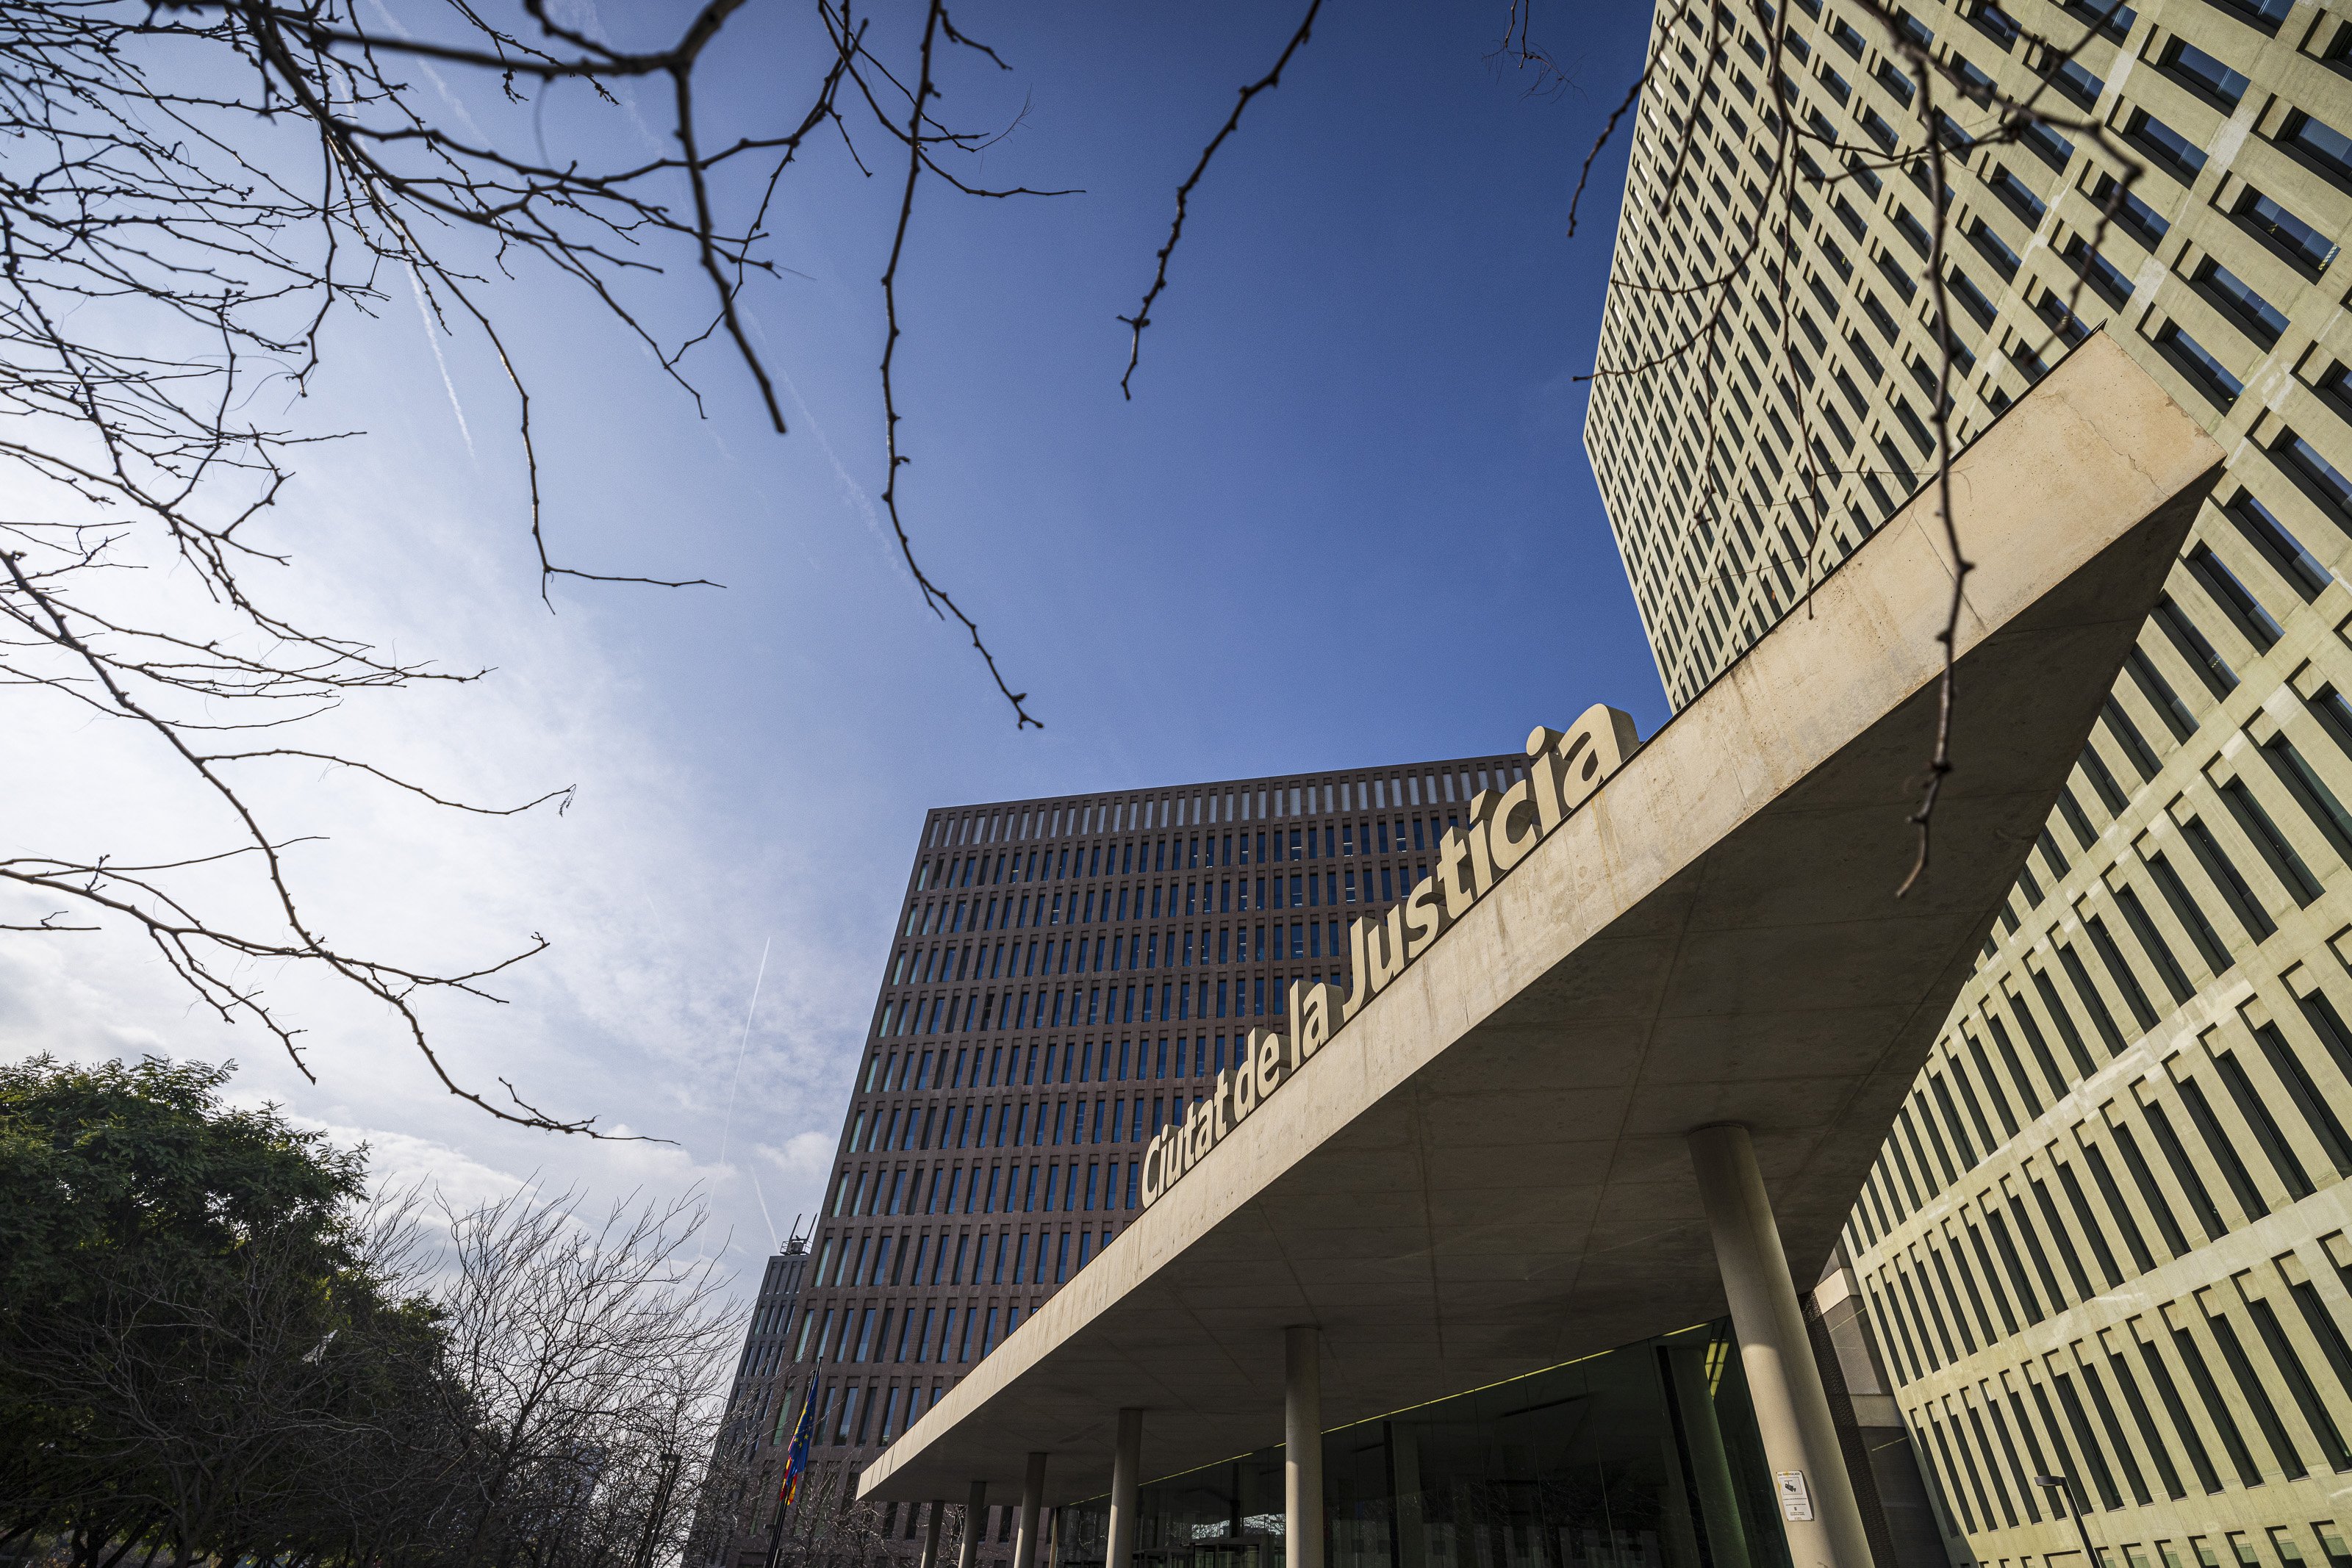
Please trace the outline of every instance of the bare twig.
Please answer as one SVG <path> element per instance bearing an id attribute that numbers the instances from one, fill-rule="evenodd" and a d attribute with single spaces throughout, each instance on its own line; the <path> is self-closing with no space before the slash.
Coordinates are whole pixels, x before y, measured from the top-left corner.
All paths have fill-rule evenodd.
<path id="1" fill-rule="evenodd" d="M 1235 131 L 1249 102 L 1257 93 L 1278 87 L 1282 73 L 1297 51 L 1307 43 L 1323 0 L 1311 0 L 1305 16 L 1271 69 L 1258 80 L 1242 88 L 1231 113 L 1202 151 L 1191 173 L 1178 188 L 1175 214 L 1167 240 L 1158 251 L 1155 276 L 1134 315 L 1118 318 L 1131 328 L 1130 358 L 1120 382 L 1122 396 L 1131 400 L 1131 380 L 1139 363 L 1141 332 L 1151 323 L 1150 309 L 1166 286 L 1169 260 L 1181 237 L 1188 213 L 1189 199 L 1225 140 Z"/>

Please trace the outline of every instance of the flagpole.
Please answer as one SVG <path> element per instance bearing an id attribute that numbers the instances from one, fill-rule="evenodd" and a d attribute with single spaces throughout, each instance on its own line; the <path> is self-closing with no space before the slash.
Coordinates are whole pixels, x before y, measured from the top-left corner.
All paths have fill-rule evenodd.
<path id="1" fill-rule="evenodd" d="M 787 1448 L 770 1533 L 771 1539 L 762 1568 L 776 1568 L 783 1539 L 785 1516 L 792 1502 L 796 1500 L 798 1487 L 813 1441 L 817 1387 L 814 1375 L 801 1393 L 801 1408 L 792 1440 Z"/>

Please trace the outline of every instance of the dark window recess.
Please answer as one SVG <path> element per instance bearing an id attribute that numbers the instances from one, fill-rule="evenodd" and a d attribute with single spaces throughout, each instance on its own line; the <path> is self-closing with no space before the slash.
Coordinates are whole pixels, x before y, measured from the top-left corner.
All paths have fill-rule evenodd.
<path id="1" fill-rule="evenodd" d="M 2169 1252 L 2175 1257 L 2185 1254 L 2190 1248 L 2168 1197 L 2129 1127 L 2116 1123 L 2108 1128 L 2119 1153 Z"/>
<path id="2" fill-rule="evenodd" d="M 2192 818 L 2181 825 L 2183 837 L 2251 938 L 2259 943 L 2274 934 L 2275 926 L 2222 846 L 2201 819 Z"/>
<path id="3" fill-rule="evenodd" d="M 2069 240 L 2064 255 L 2093 289 L 2112 305 L 2120 306 L 2128 300 L 2133 291 L 2130 278 L 2080 235 Z"/>
<path id="4" fill-rule="evenodd" d="M 2086 933 L 2142 1031 L 2154 1027 L 2159 1016 L 2136 973 L 2101 916 L 2090 915 L 2084 922 Z M 2130 889 L 2114 890 L 2117 903 L 2126 909 L 2127 923 L 2133 924 L 2137 935 L 2137 922 L 2130 921 L 2131 909 L 2138 904 L 2135 895 L 2128 905 L 2123 903 Z M 2159 946 L 2149 950 L 2149 956 L 2161 970 L 2165 963 L 2155 956 L 2160 950 L 2168 960 L 2171 956 Z M 2137 911 L 2144 919 L 2145 910 Z"/>
<path id="5" fill-rule="evenodd" d="M 2242 492 L 2223 509 L 2235 528 L 2277 571 L 2289 587 L 2308 603 L 2332 580 L 2328 571 L 2277 518 L 2249 492 Z"/>
<path id="6" fill-rule="evenodd" d="M 2156 163 L 2184 183 L 2191 182 L 2206 162 L 2206 155 L 2194 142 L 2144 110 L 2135 110 L 2125 123 L 2125 136 L 2148 153 Z"/>
<path id="7" fill-rule="evenodd" d="M 2080 758 L 2080 765 L 2092 784 L 2095 791 L 2111 815 L 2118 815 L 2126 809 L 2127 799 L 2094 745 L 2086 744 Z M 2094 838 L 2078 828 L 2077 831 L 2085 850 L 2091 847 Z"/>
<path id="8" fill-rule="evenodd" d="M 2229 1228 L 2203 1181 L 2202 1176 L 2188 1153 L 2162 1106 L 2147 1103 L 2140 1108 L 2172 1172 L 2190 1203 L 2190 1207 L 2208 1239 L 2219 1239 Z"/>
<path id="9" fill-rule="evenodd" d="M 2074 150 L 2073 141 L 2042 121 L 2037 119 L 2027 124 L 2021 132 L 2022 141 L 2053 168 L 2062 172 L 2067 167 Z"/>
<path id="10" fill-rule="evenodd" d="M 2160 761 L 2137 727 L 2111 695 L 2103 702 L 2102 716 L 2111 735 L 2141 776 L 2144 782 L 2152 780 L 2160 768 Z"/>
<path id="11" fill-rule="evenodd" d="M 2241 1484 L 2249 1488 L 2260 1486 L 2263 1479 L 2228 1402 L 2224 1399 L 2208 1363 L 2190 1331 L 2178 1327 L 2172 1331 L 2176 1350 L 2189 1370 L 2210 1420 L 2221 1437 L 2237 1472 Z"/>
<path id="12" fill-rule="evenodd" d="M 2231 12 L 2256 27 L 2266 32 L 2274 32 L 2289 15 L 2293 0 L 2211 0 L 2219 7 Z"/>
<path id="13" fill-rule="evenodd" d="M 2160 69 L 2190 90 L 2226 110 L 2233 109 L 2242 101 L 2249 85 L 2248 79 L 2213 57 L 2177 37 L 2167 45 L 2158 62 Z"/>
<path id="14" fill-rule="evenodd" d="M 2285 1335 L 2269 1300 L 2258 1297 L 2246 1304 L 2268 1351 L 2311 1428 L 2333 1470 L 2352 1469 L 2352 1452 L 2312 1382 L 2300 1356 Z"/>
<path id="15" fill-rule="evenodd" d="M 2255 1372 L 2233 1324 L 2225 1317 L 2218 1316 L 2207 1319 L 2208 1327 L 2223 1354 L 2223 1357 L 2287 1478 L 2300 1479 L 2308 1471 L 2263 1382 Z"/>
<path id="16" fill-rule="evenodd" d="M 2299 905 L 2307 906 L 2317 899 L 2321 890 L 2314 875 L 2241 779 L 2233 779 L 2220 786 L 2218 791 L 2239 826 Z"/>
<path id="17" fill-rule="evenodd" d="M 2312 1133 L 2340 1176 L 2352 1174 L 2352 1140 L 2301 1058 L 2274 1023 L 2255 1025 L 2252 1032 L 2263 1053 Z"/>
<path id="18" fill-rule="evenodd" d="M 2037 835 L 2037 847 L 2041 852 L 2053 879 L 2062 881 L 2071 869 L 2069 862 L 2046 825 Z"/>
<path id="19" fill-rule="evenodd" d="M 2011 247 L 1979 218 L 1970 224 L 1969 236 L 1976 248 L 2004 278 L 2013 280 L 2021 265 L 2021 260 Z M 1924 231 L 1919 243 L 1924 255 Z"/>
<path id="20" fill-rule="evenodd" d="M 2305 706 L 2341 750 L 2352 758 L 2352 706 L 2332 685 L 2323 686 L 2305 701 Z"/>
<path id="21" fill-rule="evenodd" d="M 2214 1163 L 2221 1169 L 2242 1209 L 2250 1219 L 2265 1216 L 2270 1209 L 2231 1139 L 2224 1133 L 2200 1082 L 2193 1079 L 2184 1079 L 2175 1085 Z"/>
<path id="22" fill-rule="evenodd" d="M 1964 271 L 1956 267 L 1948 273 L 1947 279 L 1948 290 L 1982 327 L 1990 327 L 1995 318 L 1995 308 L 1992 302 Z"/>
<path id="23" fill-rule="evenodd" d="M 2126 656 L 2126 668 L 2135 684 L 2161 717 L 2177 740 L 2186 741 L 2196 728 L 2196 717 L 2144 652 L 2136 644 Z"/>
<path id="24" fill-rule="evenodd" d="M 2239 684 L 2239 678 L 2168 594 L 2159 599 L 2154 616 L 2158 628 L 2197 675 L 2211 695 L 2218 699 L 2224 696 Z"/>
<path id="25" fill-rule="evenodd" d="M 2223 1490 L 2223 1483 L 2158 1345 L 2140 1340 L 2137 1343 L 2151 1382 L 2155 1385 L 2174 1428 L 2187 1448 L 2203 1490 L 2210 1495 Z"/>
<path id="26" fill-rule="evenodd" d="M 2231 406 L 2243 391 L 2242 382 L 2192 336 L 2180 330 L 2177 323 L 2167 323 L 2158 331 L 2155 340 L 2158 348 L 2189 378 L 2200 384 L 2209 395 L 2224 407 Z"/>
<path id="27" fill-rule="evenodd" d="M 1984 0 L 1970 11 L 1969 18 L 1976 27 L 2005 52 L 2012 49 L 2021 33 L 2020 25 L 1998 5 Z"/>
<path id="28" fill-rule="evenodd" d="M 2059 89 L 2084 108 L 2092 107 L 2104 90 L 2104 81 L 2070 56 L 2059 57 L 2049 78 Z"/>
<path id="29" fill-rule="evenodd" d="M 2333 1315 L 2308 1280 L 2293 1285 L 2290 1290 L 2315 1341 L 2321 1345 L 2340 1386 L 2352 1395 L 2352 1348 Z"/>
<path id="30" fill-rule="evenodd" d="M 2208 546 L 2200 543 L 2184 558 L 2188 570 L 2240 633 L 2259 651 L 2267 652 L 2283 635 L 2282 628 L 2231 570 L 2215 555 Z"/>
<path id="31" fill-rule="evenodd" d="M 2342 182 L 2352 183 L 2352 139 L 2301 110 L 2291 114 L 2279 139 L 2281 145 Z"/>
<path id="32" fill-rule="evenodd" d="M 2065 9 L 2100 34 L 2119 42 L 2126 37 L 2137 19 L 2135 7 L 2110 0 L 2063 0 Z"/>
<path id="33" fill-rule="evenodd" d="M 2152 249 L 2167 235 L 2170 224 L 2142 198 L 2133 193 L 2113 175 L 2102 174 L 2092 193 L 2092 198 L 2105 211 L 2112 213 L 2118 226 Z"/>
<path id="34" fill-rule="evenodd" d="M 2199 271 L 2196 281 L 2201 291 L 2245 330 L 2251 338 L 2265 348 L 2274 345 L 2288 327 L 2287 319 L 2247 283 L 2216 261 L 2209 260 Z"/>
<path id="35" fill-rule="evenodd" d="M 2092 1479 L 2104 1506 L 2111 1511 L 2125 1505 L 2105 1452 L 2092 1428 L 2071 1377 L 2063 1374 L 2053 1374 L 2050 1380 L 2078 1445 L 2087 1460 Z"/>
<path id="36" fill-rule="evenodd" d="M 1987 183 L 1993 193 L 2027 222 L 2037 225 L 2046 211 L 2046 203 L 2004 165 L 1997 165 Z"/>
<path id="37" fill-rule="evenodd" d="M 2234 215 L 2245 226 L 2277 248 L 2284 256 L 2314 277 L 2324 274 L 2338 252 L 2337 244 L 2271 197 L 2250 186 L 2239 198 Z"/>
<path id="38" fill-rule="evenodd" d="M 2120 1054 L 2126 1041 L 2102 994 L 2097 988 L 2074 946 L 2066 944 L 2056 949 L 2062 964 L 2077 996 L 2091 1016 L 2095 1027 L 2110 1055 Z"/>
<path id="39" fill-rule="evenodd" d="M 1878 269 L 1895 290 L 1907 304 L 1915 298 L 1917 286 L 1910 273 L 1888 251 L 1879 250 L 1874 257 Z"/>
<path id="40" fill-rule="evenodd" d="M 2118 1231 L 2123 1238 L 2138 1272 L 2145 1272 L 2156 1267 L 2156 1261 L 2140 1228 L 2116 1179 L 2104 1151 L 2095 1144 L 2083 1145 L 2083 1155 Z"/>
<path id="41" fill-rule="evenodd" d="M 2228 970 L 2233 962 L 2220 936 L 2163 852 L 2158 852 L 2145 857 L 2152 880 L 2190 938 L 2210 970 L 2217 976 Z"/>
<path id="42" fill-rule="evenodd" d="M 2290 475 L 2302 480 L 2307 492 L 2341 518 L 2352 518 L 2352 481 L 2303 438 L 2288 428 L 2273 442 L 2271 451 Z"/>
<path id="43" fill-rule="evenodd" d="M 2339 413 L 2352 419 L 2352 367 L 2336 361 L 2312 382 L 2315 391 Z"/>
<path id="44" fill-rule="evenodd" d="M 2292 1198 L 2300 1199 L 2316 1189 L 2286 1138 L 2267 1104 L 2258 1093 L 2243 1066 L 2231 1051 L 2214 1052 L 2213 1060 L 2219 1074 L 2252 1134 Z"/>
<path id="45" fill-rule="evenodd" d="M 1895 324 L 1891 316 L 1874 296 L 1865 290 L 1859 293 L 1864 313 L 1886 342 L 1892 345 L 1898 340 L 1899 334 Z"/>
<path id="46" fill-rule="evenodd" d="M 2352 816 L 2291 741 L 2280 734 L 2261 748 L 2283 784 L 2340 856 L 2352 862 Z"/>

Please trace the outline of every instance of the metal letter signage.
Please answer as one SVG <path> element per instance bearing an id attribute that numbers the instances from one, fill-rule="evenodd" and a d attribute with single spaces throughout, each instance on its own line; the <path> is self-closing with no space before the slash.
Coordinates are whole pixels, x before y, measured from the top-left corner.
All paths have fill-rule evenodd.
<path id="1" fill-rule="evenodd" d="M 1293 981 L 1286 996 L 1290 1034 L 1253 1028 L 1236 1057 L 1234 1069 L 1219 1074 L 1213 1097 L 1154 1135 L 1145 1153 L 1139 1197 L 1147 1208 L 1325 1048 L 1375 995 L 1392 982 L 1600 789 L 1641 745 L 1632 718 L 1617 709 L 1595 704 L 1564 733 L 1539 726 L 1528 737 L 1528 776 L 1501 791 L 1481 790 L 1468 802 L 1466 828 L 1451 828 L 1440 838 L 1434 873 L 1381 916 L 1360 916 L 1350 926 L 1353 989 L 1344 997 L 1339 985 Z M 1784 1511 L 1802 1506 L 1804 1520 L 1812 1516 L 1801 1473 L 1780 1476 Z M 1788 1500 L 1792 1479 L 1798 1502 Z"/>

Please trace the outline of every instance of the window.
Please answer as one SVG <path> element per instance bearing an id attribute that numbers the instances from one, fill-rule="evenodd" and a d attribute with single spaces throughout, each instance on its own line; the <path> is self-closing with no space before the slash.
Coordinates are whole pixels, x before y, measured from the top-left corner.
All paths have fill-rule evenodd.
<path id="1" fill-rule="evenodd" d="M 2242 100 L 2249 84 L 2247 78 L 2210 55 L 2177 37 L 2167 46 L 2158 62 L 2159 68 L 2175 79 L 2226 109 L 2234 109 Z"/>
<path id="2" fill-rule="evenodd" d="M 2193 179 L 2205 163 L 2206 156 L 2192 141 L 2143 110 L 2135 110 L 2126 122 L 2124 133 L 2185 183 Z"/>
<path id="3" fill-rule="evenodd" d="M 2352 514 L 2352 482 L 2291 428 L 2283 432 L 2272 450 L 2326 501 L 2340 512 Z"/>
<path id="4" fill-rule="evenodd" d="M 2029 223 L 2038 225 L 2046 211 L 2046 204 L 2005 166 L 1996 165 L 1987 183 L 1989 188 L 2007 204 Z"/>
<path id="5" fill-rule="evenodd" d="M 2149 204 L 2129 191 L 2113 174 L 2103 174 L 2092 193 L 2093 199 L 2104 208 L 2113 212 L 2117 222 L 2152 248 L 2168 232 L 2169 222 L 2156 212 Z"/>
<path id="6" fill-rule="evenodd" d="M 2064 0 L 2065 8 L 2095 30 L 2116 41 L 2122 41 L 2137 21 L 2137 11 L 2129 5 L 2114 4 L 2109 0 Z"/>
<path id="7" fill-rule="evenodd" d="M 2275 644 L 2283 635 L 2279 625 L 2231 570 L 2207 547 L 2200 544 L 2189 552 L 2185 562 L 2190 571 L 2244 637 L 2257 648 L 2264 651 Z"/>
<path id="8" fill-rule="evenodd" d="M 2127 301 L 2132 292 L 2131 279 L 2079 235 L 2070 241 L 2065 252 L 2066 257 L 2092 287 L 2113 305 L 2120 306 Z"/>
<path id="9" fill-rule="evenodd" d="M 2013 279 L 2021 264 L 2021 258 L 2001 238 L 1980 219 L 1972 220 L 1969 235 L 1978 250 L 2007 278 Z"/>
<path id="10" fill-rule="evenodd" d="M 2277 519 L 2249 493 L 2242 493 L 2223 510 L 2242 535 L 2264 556 L 2299 596 L 2308 602 L 2329 583 L 2330 574 Z"/>
<path id="11" fill-rule="evenodd" d="M 2200 384 L 2223 407 L 2233 403 L 2243 389 L 2242 382 L 2189 335 L 2179 330 L 2177 324 L 2168 324 L 2158 331 L 2156 341 L 2185 373 Z"/>
<path id="12" fill-rule="evenodd" d="M 2292 0 L 2214 0 L 2215 4 L 2234 13 L 2256 27 L 2267 33 L 2274 33 L 2290 11 Z"/>
<path id="13" fill-rule="evenodd" d="M 2026 125 L 2021 134 L 2024 142 L 2054 168 L 2063 171 L 2070 161 L 2074 149 L 2072 141 L 2037 119 Z"/>
<path id="14" fill-rule="evenodd" d="M 2019 24 L 1996 4 L 1985 3 L 1977 5 L 1969 17 L 1976 26 L 2005 52 L 2012 48 L 2020 35 Z"/>
<path id="15" fill-rule="evenodd" d="M 2060 58 L 2050 78 L 2060 90 L 2085 108 L 2092 107 L 2104 90 L 2104 81 L 2072 57 Z"/>
<path id="16" fill-rule="evenodd" d="M 1948 277 L 1948 283 L 1952 293 L 1981 325 L 1990 326 L 1995 317 L 1995 308 L 1992 303 L 1964 272 L 1955 267 Z"/>
<path id="17" fill-rule="evenodd" d="M 2265 194 L 2250 187 L 2240 198 L 2235 214 L 2242 224 L 2275 246 L 2293 260 L 2306 268 L 2315 277 L 2324 273 L 2337 252 L 2337 245 Z"/>
<path id="18" fill-rule="evenodd" d="M 2208 260 L 2195 279 L 2204 292 L 2229 313 L 2263 347 L 2273 345 L 2288 326 L 2286 318 L 2241 278 L 2216 261 Z"/>
<path id="19" fill-rule="evenodd" d="M 2311 162 L 2339 179 L 2352 183 L 2352 139 L 2300 110 L 2288 119 L 2280 140 L 2281 145 Z"/>

